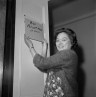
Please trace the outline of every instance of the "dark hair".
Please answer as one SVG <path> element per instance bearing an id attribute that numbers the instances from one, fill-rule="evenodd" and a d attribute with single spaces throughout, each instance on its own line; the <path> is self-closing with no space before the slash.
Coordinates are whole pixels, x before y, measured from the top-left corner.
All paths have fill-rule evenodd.
<path id="1" fill-rule="evenodd" d="M 58 35 L 58 34 L 63 32 L 67 34 L 70 40 L 72 45 L 71 49 L 75 50 L 78 46 L 76 35 L 76 34 L 72 29 L 66 28 L 61 28 L 59 29 L 58 29 L 54 32 L 56 33 L 55 36 L 55 42 L 56 44 L 56 39 Z"/>

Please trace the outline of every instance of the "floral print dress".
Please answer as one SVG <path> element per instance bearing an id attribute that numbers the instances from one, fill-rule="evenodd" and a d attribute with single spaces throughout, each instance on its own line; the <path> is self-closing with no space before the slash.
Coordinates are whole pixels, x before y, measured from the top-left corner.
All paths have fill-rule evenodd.
<path id="1" fill-rule="evenodd" d="M 48 73 L 46 82 L 45 86 L 44 93 L 43 97 L 63 97 L 64 95 L 64 93 L 61 87 L 62 82 L 60 78 L 61 77 L 56 77 L 53 71 L 52 71 Z"/>

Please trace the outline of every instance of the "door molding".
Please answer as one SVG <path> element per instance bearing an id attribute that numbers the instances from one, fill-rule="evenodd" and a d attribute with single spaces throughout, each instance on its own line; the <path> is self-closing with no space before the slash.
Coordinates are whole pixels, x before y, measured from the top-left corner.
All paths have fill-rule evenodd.
<path id="1" fill-rule="evenodd" d="M 3 72 L 2 87 L 2 97 L 13 97 L 13 80 L 14 66 L 14 43 L 15 29 L 15 10 L 16 0 L 7 0 L 6 5 L 6 16 L 5 31 L 5 39 L 4 48 L 4 52 L 3 67 Z"/>

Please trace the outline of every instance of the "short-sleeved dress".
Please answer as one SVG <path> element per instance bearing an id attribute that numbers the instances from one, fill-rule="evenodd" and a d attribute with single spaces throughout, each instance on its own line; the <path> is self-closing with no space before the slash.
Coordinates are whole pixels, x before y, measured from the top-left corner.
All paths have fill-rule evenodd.
<path id="1" fill-rule="evenodd" d="M 44 93 L 43 97 L 78 97 L 78 86 L 76 80 L 77 68 L 78 58 L 76 53 L 72 50 L 63 50 L 59 52 L 58 52 L 55 54 L 49 57 L 42 57 L 41 55 L 37 54 L 34 56 L 33 61 L 34 65 L 41 71 L 47 73 L 46 84 L 45 83 Z"/>

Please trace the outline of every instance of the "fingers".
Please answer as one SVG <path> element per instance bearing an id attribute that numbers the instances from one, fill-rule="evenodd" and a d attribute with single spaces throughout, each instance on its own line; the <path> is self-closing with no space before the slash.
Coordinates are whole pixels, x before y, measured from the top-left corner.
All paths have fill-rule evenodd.
<path id="1" fill-rule="evenodd" d="M 29 38 L 25 35 L 27 34 L 24 34 L 24 39 L 28 39 Z"/>
<path id="2" fill-rule="evenodd" d="M 43 43 L 48 43 L 46 39 L 46 34 L 44 32 L 44 38 Z"/>
<path id="3" fill-rule="evenodd" d="M 44 39 L 46 39 L 46 33 L 44 33 Z"/>
<path id="4" fill-rule="evenodd" d="M 24 38 L 26 41 L 30 41 L 31 42 L 30 38 L 28 37 L 24 34 Z"/>
<path id="5" fill-rule="evenodd" d="M 28 41 L 25 35 L 24 36 L 24 40 L 26 45 L 29 47 Z"/>
<path id="6" fill-rule="evenodd" d="M 26 44 L 29 48 L 33 46 L 33 44 L 31 40 L 30 41 L 29 37 L 27 37 L 24 33 L 24 40 Z"/>
<path id="7" fill-rule="evenodd" d="M 27 38 L 25 34 L 24 35 L 24 40 L 27 45 Z"/>

